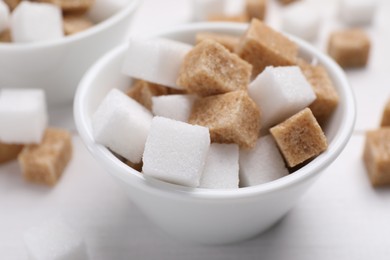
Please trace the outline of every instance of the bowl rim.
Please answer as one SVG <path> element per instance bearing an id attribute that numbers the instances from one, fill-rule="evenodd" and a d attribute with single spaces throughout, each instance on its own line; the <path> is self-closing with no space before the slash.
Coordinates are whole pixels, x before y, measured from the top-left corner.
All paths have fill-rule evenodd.
<path id="1" fill-rule="evenodd" d="M 31 49 L 41 48 L 54 47 L 68 44 L 80 41 L 93 35 L 99 32 L 111 27 L 125 18 L 130 14 L 135 11 L 140 5 L 140 0 L 131 0 L 129 4 L 121 10 L 116 13 L 107 19 L 96 24 L 93 27 L 79 33 L 65 37 L 60 39 L 29 43 L 0 43 L 0 51 L 8 51 L 6 52 L 15 51 L 23 51 Z"/>
<path id="2" fill-rule="evenodd" d="M 299 49 L 304 49 L 308 52 L 314 54 L 323 63 L 328 67 L 332 68 L 332 72 L 340 83 L 341 88 L 338 90 L 340 95 L 345 97 L 345 117 L 342 121 L 340 127 L 326 151 L 314 159 L 315 163 L 310 163 L 295 172 L 284 177 L 264 184 L 236 189 L 215 189 L 191 188 L 173 184 L 147 177 L 137 171 L 126 165 L 114 156 L 107 148 L 102 145 L 95 143 L 92 133 L 88 130 L 87 119 L 88 117 L 84 100 L 87 98 L 88 90 L 92 88 L 90 84 L 93 80 L 97 72 L 106 66 L 106 64 L 119 55 L 123 54 L 127 47 L 127 43 L 119 46 L 109 52 L 96 62 L 85 75 L 81 81 L 76 92 L 74 104 L 74 116 L 77 128 L 80 136 L 87 148 L 96 160 L 101 162 L 108 172 L 118 178 L 125 182 L 149 192 L 158 195 L 172 196 L 176 198 L 180 195 L 184 199 L 189 196 L 192 198 L 205 199 L 236 199 L 252 197 L 272 192 L 295 185 L 309 178 L 316 176 L 333 162 L 346 146 L 352 134 L 356 117 L 356 104 L 354 95 L 344 72 L 333 60 L 310 44 L 296 37 L 286 34 L 290 38 L 299 45 Z M 245 31 L 247 24 L 241 24 L 225 22 L 208 23 L 203 22 L 182 25 L 151 34 L 146 38 L 151 38 L 164 35 L 182 33 L 187 31 L 208 30 Z"/>

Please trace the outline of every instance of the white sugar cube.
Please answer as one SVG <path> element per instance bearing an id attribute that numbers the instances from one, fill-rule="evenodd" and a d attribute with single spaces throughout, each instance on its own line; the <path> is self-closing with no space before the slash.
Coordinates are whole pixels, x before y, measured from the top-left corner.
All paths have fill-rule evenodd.
<path id="1" fill-rule="evenodd" d="M 84 260 L 88 259 L 88 256 L 85 244 L 80 234 L 68 226 L 63 221 L 57 220 L 53 220 L 27 230 L 24 235 L 24 241 L 28 251 L 29 259 L 34 260 Z"/>
<path id="2" fill-rule="evenodd" d="M 208 128 L 203 127 L 161 117 L 155 117 L 152 122 L 151 128 L 146 143 L 143 158 L 143 172 L 146 176 L 150 176 L 167 182 L 192 187 L 197 187 L 199 183 L 206 159 L 210 144 L 210 137 Z"/>
<path id="3" fill-rule="evenodd" d="M 206 21 L 209 17 L 209 16 L 217 14 L 224 14 L 227 7 L 226 2 L 227 4 L 227 0 L 193 0 L 193 4 L 194 20 L 197 21 Z"/>
<path id="4" fill-rule="evenodd" d="M 137 102 L 120 91 L 116 89 L 112 89 L 103 100 L 97 110 L 92 117 L 92 125 L 95 141 L 106 146 L 116 153 L 134 163 L 139 163 L 141 160 L 146 140 L 152 120 L 152 114 L 144 107 Z"/>
<path id="5" fill-rule="evenodd" d="M 224 144 L 212 143 L 210 147 L 203 173 L 201 179 L 199 187 L 203 188 L 220 189 L 231 189 L 238 188 L 239 180 L 239 149 L 238 145 L 234 144 Z"/>
<path id="6" fill-rule="evenodd" d="M 239 163 L 240 167 L 240 180 L 241 186 L 247 187 L 261 184 L 269 182 L 285 176 L 289 174 L 282 157 L 272 136 L 269 135 L 262 137 L 258 140 L 254 149 L 250 150 L 241 150 L 240 153 Z"/>
<path id="7" fill-rule="evenodd" d="M 10 14 L 10 10 L 7 4 L 4 2 L 0 0 L 0 33 L 7 29 L 9 26 Z"/>
<path id="8" fill-rule="evenodd" d="M 61 9 L 56 5 L 45 3 L 35 3 L 26 1 L 22 1 L 16 8 L 11 15 L 11 32 L 13 41 L 22 43 L 43 41 L 60 39 L 64 37 L 63 29 L 62 14 Z"/>
<path id="9" fill-rule="evenodd" d="M 88 12 L 88 14 L 92 21 L 97 22 L 95 23 L 101 22 L 108 18 L 127 6 L 130 3 L 129 0 L 95 0 L 94 4 L 93 4 Z"/>
<path id="10" fill-rule="evenodd" d="M 373 0 L 341 0 L 339 4 L 339 14 L 342 20 L 346 23 L 351 26 L 357 26 L 369 24 L 372 22 L 376 9 L 377 1 Z"/>
<path id="11" fill-rule="evenodd" d="M 303 2 L 298 2 L 288 6 L 284 9 L 282 17 L 282 31 L 286 32 L 309 41 L 312 41 L 316 39 L 320 29 L 321 19 L 321 14 L 315 6 L 309 3 L 302 1 Z"/>
<path id="12" fill-rule="evenodd" d="M 29 144 L 32 143 L 40 143 L 47 125 L 48 117 L 46 104 L 45 93 L 42 89 L 2 89 L 0 92 L 0 141 L 7 143 Z"/>
<path id="13" fill-rule="evenodd" d="M 249 94 L 258 106 L 262 114 L 262 128 L 265 132 L 271 127 L 283 121 L 309 105 L 317 98 L 312 88 L 301 71 L 299 67 L 295 66 L 286 67 L 268 67 L 260 74 L 257 77 L 249 86 Z"/>
<path id="14" fill-rule="evenodd" d="M 191 95 L 165 95 L 161 96 L 152 97 L 152 111 L 154 115 L 160 116 L 176 120 L 178 121 L 187 122 L 189 118 L 195 98 L 195 96 Z"/>
<path id="15" fill-rule="evenodd" d="M 161 38 L 148 40 L 132 38 L 129 45 L 126 56 L 123 68 L 123 73 L 131 77 L 132 77 L 167 86 L 180 89 L 180 87 L 175 84 L 178 77 L 181 65 L 185 56 L 192 48 L 192 46 L 187 44 L 171 40 Z"/>

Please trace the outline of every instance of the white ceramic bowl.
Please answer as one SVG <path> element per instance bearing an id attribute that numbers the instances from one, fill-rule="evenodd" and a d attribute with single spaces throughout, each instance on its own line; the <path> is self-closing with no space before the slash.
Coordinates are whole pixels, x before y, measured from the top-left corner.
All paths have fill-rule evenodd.
<path id="1" fill-rule="evenodd" d="M 105 53 L 122 42 L 127 34 L 129 27 L 129 23 L 139 4 L 139 0 L 131 0 L 125 8 L 106 20 L 85 31 L 59 40 L 27 44 L 0 43 L 0 88 L 41 88 L 45 90 L 50 104 L 57 104 L 68 103 L 72 101 L 79 81 L 91 65 L 100 57 Z"/>
<path id="2" fill-rule="evenodd" d="M 192 189 L 162 182 L 157 180 L 147 179 L 140 173 L 127 166 L 119 160 L 105 147 L 95 143 L 92 133 L 91 122 L 91 116 L 107 92 L 112 88 L 127 89 L 130 85 L 130 79 L 121 74 L 121 68 L 127 46 L 121 46 L 112 51 L 97 62 L 85 76 L 80 84 L 76 94 L 74 109 L 76 124 L 81 137 L 92 154 L 101 165 L 114 177 L 127 193 L 130 198 L 145 214 L 150 220 L 172 235 L 181 239 L 207 244 L 222 244 L 240 241 L 254 236 L 264 231 L 283 217 L 293 206 L 324 169 L 332 163 L 344 148 L 350 137 L 353 129 L 355 118 L 355 101 L 344 72 L 329 58 L 302 40 L 291 37 L 300 46 L 300 55 L 307 58 L 314 57 L 326 68 L 330 75 L 340 96 L 340 103 L 325 130 L 329 143 L 329 148 L 323 153 L 307 165 L 292 174 L 275 181 L 262 185 L 234 190 L 224 190 Z M 234 35 L 242 35 L 246 29 L 246 25 L 212 23 L 189 24 L 151 37 L 161 36 L 193 44 L 196 33 L 204 31 L 226 33 Z"/>

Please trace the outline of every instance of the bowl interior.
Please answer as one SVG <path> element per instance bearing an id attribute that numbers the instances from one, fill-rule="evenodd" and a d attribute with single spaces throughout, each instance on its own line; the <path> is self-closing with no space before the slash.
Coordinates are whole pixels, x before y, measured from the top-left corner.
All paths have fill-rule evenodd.
<path id="1" fill-rule="evenodd" d="M 354 97 L 345 75 L 341 68 L 328 57 L 309 44 L 294 37 L 288 36 L 299 45 L 300 57 L 308 60 L 315 59 L 326 68 L 340 96 L 340 104 L 325 127 L 324 130 L 328 140 L 329 146 L 327 150 L 305 166 L 293 173 L 278 180 L 257 186 L 241 188 L 237 190 L 213 190 L 197 188 L 193 189 L 166 183 L 156 180 L 145 180 L 144 176 L 122 163 L 106 148 L 94 142 L 91 125 L 91 117 L 106 94 L 111 88 L 127 89 L 131 84 L 131 79 L 121 73 L 122 64 L 127 46 L 123 45 L 112 51 L 95 64 L 80 83 L 75 102 L 75 119 L 80 134 L 92 154 L 104 163 L 115 176 L 126 182 L 138 181 L 140 185 L 146 185 L 153 188 L 163 189 L 169 192 L 190 192 L 192 196 L 221 197 L 247 196 L 282 188 L 317 174 L 331 163 L 340 153 L 348 141 L 353 129 L 355 118 L 355 104 Z M 188 43 L 194 44 L 196 32 L 215 32 L 241 36 L 245 31 L 248 25 L 226 23 L 201 23 L 183 26 L 156 34 L 149 37 L 163 37 Z"/>

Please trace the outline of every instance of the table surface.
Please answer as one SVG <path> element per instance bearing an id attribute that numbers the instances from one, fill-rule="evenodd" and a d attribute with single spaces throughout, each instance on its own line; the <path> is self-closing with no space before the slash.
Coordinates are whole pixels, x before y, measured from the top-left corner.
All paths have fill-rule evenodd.
<path id="1" fill-rule="evenodd" d="M 26 259 L 27 255 L 23 242 L 23 231 L 48 219 L 61 218 L 82 233 L 85 238 L 91 259 L 225 259 L 377 259 L 390 259 L 390 188 L 376 189 L 371 187 L 362 162 L 364 131 L 378 127 L 383 107 L 389 96 L 390 89 L 388 77 L 390 70 L 390 31 L 387 27 L 390 23 L 390 1 L 382 0 L 380 4 L 374 23 L 366 28 L 372 40 L 372 51 L 369 64 L 366 68 L 346 71 L 357 100 L 358 117 L 352 138 L 343 152 L 333 164 L 328 168 L 289 214 L 276 226 L 254 239 L 237 244 L 217 247 L 184 244 L 169 237 L 148 221 L 90 155 L 84 146 L 74 127 L 71 106 L 56 107 L 50 111 L 51 125 L 66 127 L 73 132 L 74 154 L 71 162 L 59 183 L 53 189 L 27 183 L 23 180 L 18 164 L 14 162 L 0 166 L 0 259 Z M 130 31 L 134 35 L 140 35 L 190 21 L 190 6 L 188 1 L 180 0 L 145 0 L 137 13 Z M 335 14 L 335 1 L 320 1 L 312 0 L 323 13 L 325 18 L 319 39 L 314 44 L 323 51 L 329 31 L 343 27 Z M 282 8 L 275 3 L 271 3 L 267 21 L 278 29 Z M 173 5 L 176 11 L 171 12 Z"/>

